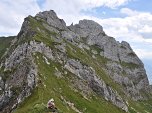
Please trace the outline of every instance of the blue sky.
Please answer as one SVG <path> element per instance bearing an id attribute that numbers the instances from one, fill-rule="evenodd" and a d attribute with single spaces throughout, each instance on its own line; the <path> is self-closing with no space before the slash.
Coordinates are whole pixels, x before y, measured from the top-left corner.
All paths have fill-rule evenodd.
<path id="1" fill-rule="evenodd" d="M 148 1 L 142 0 L 1 0 L 0 3 L 0 36 L 4 36 L 15 35 L 19 32 L 20 28 L 25 17 L 29 15 L 33 15 L 33 16 L 40 11 L 49 10 L 51 9 L 55 11 L 59 17 L 64 19 L 69 26 L 72 22 L 77 24 L 79 20 L 84 19 L 91 19 L 97 22 L 102 25 L 104 30 L 107 34 L 116 38 L 116 40 L 121 41 L 123 40 L 129 42 L 131 46 L 136 53 L 142 60 L 144 62 L 150 83 L 152 84 L 152 7 L 151 9 L 152 0 L 146 0 Z"/>

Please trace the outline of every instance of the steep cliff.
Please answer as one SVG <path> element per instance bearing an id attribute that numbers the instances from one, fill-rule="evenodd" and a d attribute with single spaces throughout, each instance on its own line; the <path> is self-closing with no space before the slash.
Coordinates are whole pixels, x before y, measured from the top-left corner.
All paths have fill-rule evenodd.
<path id="1" fill-rule="evenodd" d="M 24 20 L 22 27 L 18 35 L 11 40 L 8 49 L 3 49 L 4 51 L 1 56 L 0 79 L 0 111 L 6 113 L 12 112 L 19 113 L 45 113 L 46 109 L 45 105 L 50 98 L 54 98 L 56 102 L 58 110 L 65 113 L 110 113 L 114 112 L 117 113 L 130 112 L 132 113 L 137 112 L 146 113 L 152 111 L 150 101 L 151 103 L 151 90 L 144 67 L 142 62 L 134 52 L 128 43 L 124 41 L 120 43 L 112 37 L 106 35 L 101 25 L 91 20 L 80 20 L 78 24 L 69 26 L 61 19 L 59 19 L 54 11 L 51 10 L 38 13 L 35 17 L 29 16 Z"/>

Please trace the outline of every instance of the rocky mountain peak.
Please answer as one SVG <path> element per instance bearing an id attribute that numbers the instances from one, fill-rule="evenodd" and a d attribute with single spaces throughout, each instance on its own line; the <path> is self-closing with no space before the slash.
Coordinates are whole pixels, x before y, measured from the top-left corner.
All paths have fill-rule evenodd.
<path id="1" fill-rule="evenodd" d="M 28 16 L 24 21 L 20 32 L 17 37 L 16 42 L 12 38 L 12 44 L 6 50 L 0 65 L 0 112 L 5 113 L 9 113 L 17 107 L 17 113 L 23 113 L 22 109 L 29 113 L 40 112 L 45 113 L 46 108 L 44 104 L 50 98 L 54 97 L 60 108 L 57 106 L 60 111 L 64 113 L 72 113 L 75 111 L 79 113 L 100 113 L 112 113 L 136 112 L 138 107 L 140 111 L 143 104 L 139 104 L 134 108 L 133 102 L 136 106 L 136 101 L 140 100 L 140 101 L 149 99 L 151 94 L 148 79 L 142 62 L 135 53 L 128 42 L 122 41 L 121 43 L 117 41 L 113 37 L 106 35 L 101 25 L 91 20 L 80 20 L 78 24 L 67 26 L 64 20 L 60 19 L 53 10 L 40 12 L 34 17 Z M 25 101 L 22 108 L 17 106 Z M 145 112 L 145 109 L 139 112 Z M 81 102 L 84 106 L 79 105 Z M 107 112 L 107 104 L 109 110 Z M 38 109 L 40 111 L 34 111 Z"/>
<path id="2" fill-rule="evenodd" d="M 66 29 L 66 24 L 63 19 L 59 19 L 56 14 L 53 10 L 49 10 L 51 11 L 38 12 L 40 13 L 36 14 L 36 17 L 38 20 L 41 19 L 45 20 L 49 25 L 59 29 L 62 30 Z"/>
<path id="3" fill-rule="evenodd" d="M 98 36 L 101 32 L 101 34 L 105 34 L 104 33 L 102 26 L 94 21 L 90 20 L 83 19 L 85 20 L 80 20 L 78 24 L 69 26 L 70 30 L 71 30 L 76 33 L 80 35 L 82 37 L 88 37 L 86 36 L 91 35 Z"/>

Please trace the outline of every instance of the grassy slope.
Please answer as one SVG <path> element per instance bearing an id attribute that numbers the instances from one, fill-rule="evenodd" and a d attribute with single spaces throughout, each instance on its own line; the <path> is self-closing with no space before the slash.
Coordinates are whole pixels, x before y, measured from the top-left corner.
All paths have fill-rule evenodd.
<path id="1" fill-rule="evenodd" d="M 76 113 L 67 104 L 61 97 L 62 96 L 68 101 L 72 102 L 74 103 L 76 108 L 82 111 L 84 111 L 84 113 L 121 113 L 124 111 L 122 111 L 110 103 L 106 101 L 100 97 L 100 99 L 98 96 L 94 97 L 89 101 L 85 99 L 81 95 L 70 88 L 71 84 L 68 79 L 71 78 L 71 74 L 69 73 L 62 78 L 59 78 L 54 75 L 55 67 L 57 67 L 61 72 L 62 70 L 60 65 L 55 63 L 55 62 L 50 61 L 51 65 L 50 66 L 45 63 L 43 58 L 41 54 L 37 54 L 39 57 L 39 59 L 35 59 L 38 65 L 39 71 L 39 79 L 41 79 L 43 84 L 39 84 L 30 97 L 27 98 L 18 108 L 15 112 L 16 113 L 45 113 L 46 109 L 46 104 L 49 99 L 53 97 L 58 108 L 60 112 L 69 113 Z M 110 77 L 105 74 L 101 67 L 105 65 L 103 64 L 106 63 L 108 59 L 106 59 L 98 55 L 96 55 L 97 60 L 91 57 L 91 52 L 86 50 L 84 51 L 74 46 L 69 43 L 67 47 L 67 53 L 69 57 L 73 58 L 78 59 L 85 64 L 90 66 L 94 68 L 99 76 L 109 85 L 119 92 L 119 93 L 123 98 L 124 92 L 123 94 L 121 86 L 113 82 Z M 38 21 L 30 17 L 33 29 L 35 29 L 38 27 L 43 30 L 43 32 L 39 32 L 37 33 L 39 34 L 35 35 L 34 40 L 41 42 L 41 41 L 45 43 L 52 48 L 53 48 L 53 43 L 51 39 L 51 35 L 57 35 L 57 34 L 49 32 L 40 24 L 42 22 L 36 22 Z M 149 107 L 150 105 L 149 106 L 150 103 L 146 105 L 143 105 L 143 102 L 137 102 L 129 101 L 130 106 L 128 110 L 132 113 L 136 112 L 130 107 L 132 107 L 141 112 L 142 113 L 146 113 L 145 109 L 146 110 L 150 112 L 152 111 Z M 76 50 L 76 52 L 72 52 L 74 51 L 72 49 Z M 45 89 L 44 85 L 45 83 L 46 87 Z"/>
<path id="2" fill-rule="evenodd" d="M 4 54 L 6 50 L 10 45 L 11 42 L 14 37 L 0 37 L 0 58 L 1 58 L 3 54 Z"/>

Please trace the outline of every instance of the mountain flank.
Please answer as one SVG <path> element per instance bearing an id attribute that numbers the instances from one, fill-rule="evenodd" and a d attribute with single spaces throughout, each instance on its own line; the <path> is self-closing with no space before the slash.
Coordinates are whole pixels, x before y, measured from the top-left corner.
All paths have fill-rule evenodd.
<path id="1" fill-rule="evenodd" d="M 0 38 L 0 112 L 5 113 L 46 113 L 47 111 L 46 104 L 50 98 L 54 98 L 57 108 L 59 113 L 126 113 L 124 112 L 133 113 L 152 113 L 152 89 L 149 83 L 143 63 L 138 57 L 127 42 L 123 41 L 121 43 L 117 41 L 112 37 L 107 35 L 104 31 L 101 25 L 91 20 L 80 20 L 78 24 L 67 26 L 63 19 L 59 19 L 54 11 L 48 11 L 40 12 L 33 17 L 29 16 L 25 18 L 20 31 L 17 36 L 4 38 Z"/>

